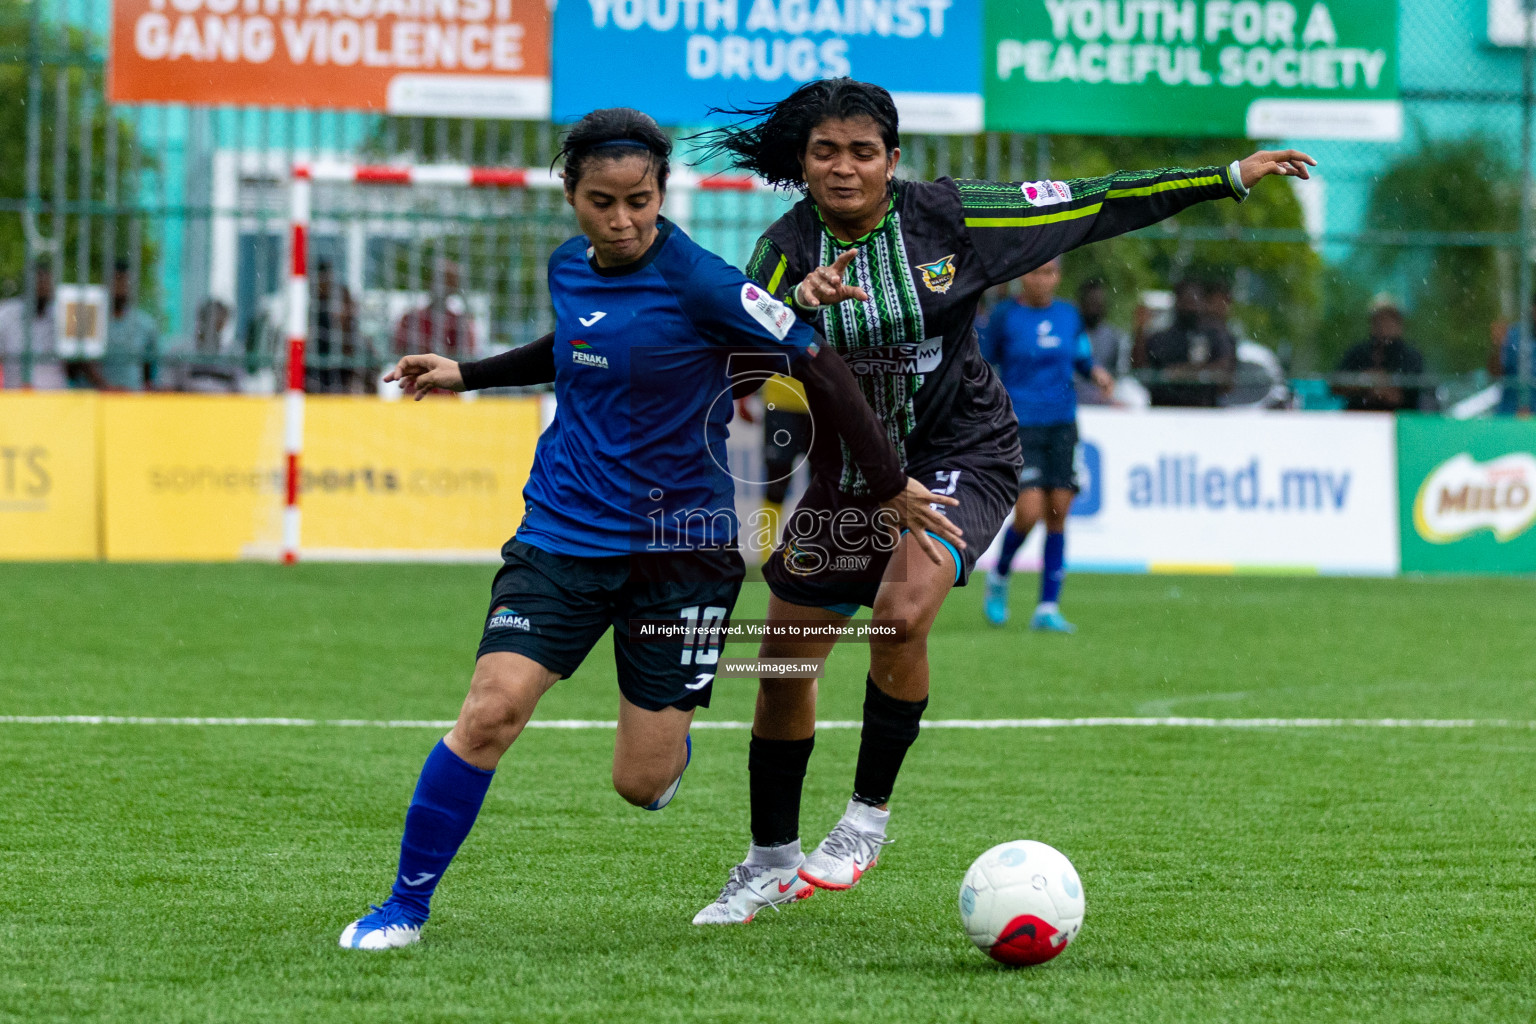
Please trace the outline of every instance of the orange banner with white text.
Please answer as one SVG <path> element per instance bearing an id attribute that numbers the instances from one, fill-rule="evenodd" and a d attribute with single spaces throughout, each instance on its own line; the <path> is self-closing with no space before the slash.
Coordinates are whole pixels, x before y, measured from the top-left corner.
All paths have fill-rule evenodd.
<path id="1" fill-rule="evenodd" d="M 544 119 L 549 113 L 549 15 L 545 0 L 114 0 L 108 90 L 112 102 L 165 102 L 195 104 L 236 104 L 385 111 L 404 115 Z"/>

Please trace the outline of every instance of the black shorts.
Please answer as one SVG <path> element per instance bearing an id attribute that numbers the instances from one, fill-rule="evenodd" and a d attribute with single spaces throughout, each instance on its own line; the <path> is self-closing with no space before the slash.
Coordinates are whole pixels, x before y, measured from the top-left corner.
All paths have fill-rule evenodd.
<path id="1" fill-rule="evenodd" d="M 1018 433 L 1024 461 L 1018 480 L 1018 489 L 1065 489 L 1078 490 L 1075 468 L 1075 458 L 1079 435 L 1076 422 L 1044 425 L 1019 425 Z"/>
<path id="2" fill-rule="evenodd" d="M 879 506 L 866 499 L 840 493 L 825 477 L 814 476 L 786 526 L 784 540 L 763 567 L 764 577 L 774 595 L 796 605 L 825 608 L 851 616 L 859 606 L 871 606 L 891 558 L 891 544 L 872 516 Z M 956 586 L 965 586 L 978 558 L 988 547 L 1017 499 L 1018 462 L 1012 452 L 955 458 L 930 469 L 908 469 L 908 473 L 935 493 L 951 495 L 961 502 L 957 507 L 939 506 L 946 516 L 960 527 L 967 546 L 960 552 L 941 541 L 956 559 Z"/>
<path id="3" fill-rule="evenodd" d="M 718 549 L 580 558 L 547 552 L 513 538 L 502 549 L 504 564 L 494 579 L 489 612 L 477 656 L 500 651 L 519 653 L 563 677 L 571 676 L 610 625 L 620 691 L 632 704 L 647 710 L 708 706 L 720 650 L 718 638 L 691 639 L 685 636 L 663 641 L 633 642 L 629 634 L 630 619 L 682 621 L 702 627 L 727 624 L 741 587 L 745 567 L 737 550 Z"/>

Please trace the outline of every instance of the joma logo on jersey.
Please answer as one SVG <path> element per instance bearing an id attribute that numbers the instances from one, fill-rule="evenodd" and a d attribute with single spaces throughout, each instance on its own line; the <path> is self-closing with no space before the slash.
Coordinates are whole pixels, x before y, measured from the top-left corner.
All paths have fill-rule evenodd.
<path id="1" fill-rule="evenodd" d="M 531 632 L 531 623 L 527 616 L 520 615 L 508 606 L 500 605 L 494 609 L 487 623 L 487 630 L 498 630 L 507 629 L 527 632 Z"/>
<path id="2" fill-rule="evenodd" d="M 572 347 L 572 359 L 574 363 L 605 369 L 609 369 L 609 363 L 605 357 L 592 353 L 590 344 L 582 340 L 575 340 L 570 343 Z"/>
<path id="3" fill-rule="evenodd" d="M 944 294 L 950 289 L 956 277 L 955 254 L 950 254 L 932 262 L 917 265 L 917 269 L 921 272 L 923 284 L 933 293 Z"/>

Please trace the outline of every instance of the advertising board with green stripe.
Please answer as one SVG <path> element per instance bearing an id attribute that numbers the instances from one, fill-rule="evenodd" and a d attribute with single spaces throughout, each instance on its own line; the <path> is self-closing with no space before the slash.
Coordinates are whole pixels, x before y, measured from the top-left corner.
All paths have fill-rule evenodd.
<path id="1" fill-rule="evenodd" d="M 984 96 L 988 130 L 1080 134 L 1342 139 L 1393 141 L 1402 136 L 1402 107 L 1398 100 L 1397 5 L 1393 0 L 1351 0 L 1347 3 L 1286 0 L 995 0 L 985 5 Z"/>
<path id="2" fill-rule="evenodd" d="M 1406 414 L 1397 419 L 1402 570 L 1430 572 L 1536 573 L 1536 421 L 1507 419 L 1458 421 Z"/>

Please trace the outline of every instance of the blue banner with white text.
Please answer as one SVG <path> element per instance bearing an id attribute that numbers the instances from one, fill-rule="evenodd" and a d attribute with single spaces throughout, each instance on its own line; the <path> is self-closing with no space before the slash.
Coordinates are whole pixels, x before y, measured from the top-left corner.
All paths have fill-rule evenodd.
<path id="1" fill-rule="evenodd" d="M 813 79 L 849 76 L 883 85 L 895 97 L 904 131 L 966 133 L 981 129 L 981 0 L 565 0 L 556 7 L 553 28 L 553 117 L 568 122 L 601 107 L 628 106 L 642 109 L 664 124 L 700 124 L 711 120 L 707 110 L 773 102 Z"/>

